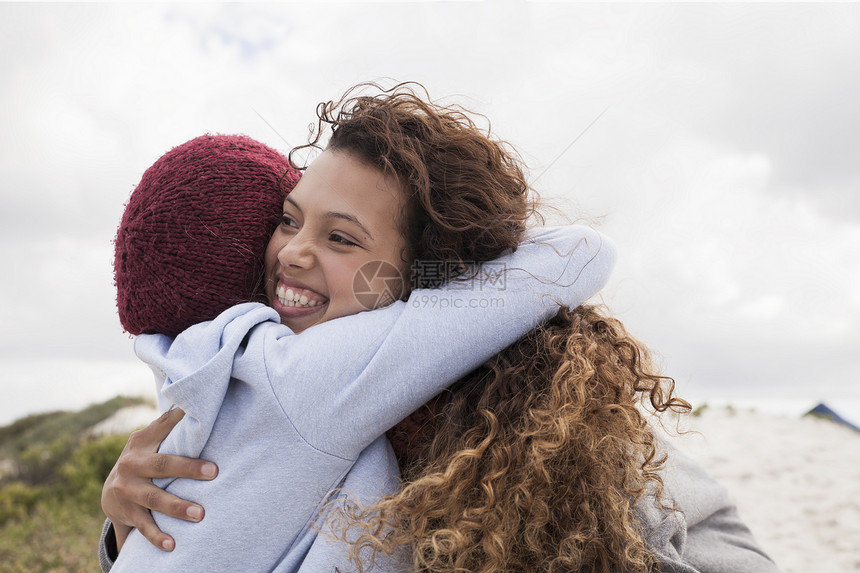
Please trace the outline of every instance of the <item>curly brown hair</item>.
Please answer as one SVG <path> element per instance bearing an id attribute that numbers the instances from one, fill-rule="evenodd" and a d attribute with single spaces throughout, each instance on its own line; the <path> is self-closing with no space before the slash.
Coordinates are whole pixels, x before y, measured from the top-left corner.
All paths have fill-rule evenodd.
<path id="1" fill-rule="evenodd" d="M 397 178 L 406 194 L 405 208 L 399 223 L 409 251 L 403 254 L 404 262 L 431 261 L 447 263 L 439 266 L 446 272 L 434 278 L 413 276 L 410 285 L 430 288 L 456 277 L 470 262 L 490 260 L 517 247 L 525 231 L 528 219 L 536 213 L 535 204 L 519 156 L 508 143 L 493 138 L 477 124 L 467 111 L 456 105 L 444 106 L 429 102 L 426 90 L 419 83 L 405 82 L 386 90 L 374 83 L 363 83 L 349 89 L 339 100 L 320 103 L 317 108 L 318 123 L 309 143 L 291 150 L 290 160 L 299 149 L 317 148 L 327 125 L 333 131 L 325 149 L 347 153 Z"/>
<path id="2" fill-rule="evenodd" d="M 561 309 L 556 316 L 453 385 L 430 405 L 422 431 L 408 435 L 409 447 L 401 458 L 404 481 L 401 491 L 368 508 L 352 505 L 342 513 L 349 527 L 362 531 L 353 547 L 354 556 L 365 556 L 393 552 L 398 546 L 411 545 L 416 572 L 466 572 L 659 571 L 659 563 L 647 547 L 632 507 L 646 495 L 662 496 L 662 481 L 657 472 L 666 460 L 658 454 L 656 439 L 641 405 L 655 412 L 690 410 L 686 402 L 673 396 L 674 381 L 654 372 L 647 349 L 630 336 L 618 320 L 604 316 L 596 307 L 582 306 L 575 309 Z"/>
<path id="3" fill-rule="evenodd" d="M 689 410 L 689 404 L 673 396 L 674 381 L 655 372 L 646 349 L 628 334 L 622 324 L 592 307 L 566 309 L 462 379 L 430 403 L 388 434 L 398 452 L 404 479 L 402 490 L 369 507 L 333 502 L 327 524 L 351 542 L 352 559 L 361 572 L 379 552 L 411 551 L 416 572 L 655 571 L 659 568 L 633 515 L 633 504 L 647 495 L 662 496 L 662 482 L 657 472 L 664 460 L 657 454 L 656 439 L 639 404 L 656 412 Z M 407 261 L 426 260 L 464 263 L 490 260 L 518 245 L 537 206 L 520 159 L 512 148 L 478 127 L 465 109 L 426 102 L 409 83 L 386 90 L 366 83 L 347 92 L 341 100 L 318 106 L 318 129 L 309 146 L 318 146 L 325 124 L 333 130 L 327 149 L 349 153 L 397 177 L 409 197 L 401 223 L 408 245 Z M 377 88 L 377 95 L 356 95 L 357 89 Z"/>

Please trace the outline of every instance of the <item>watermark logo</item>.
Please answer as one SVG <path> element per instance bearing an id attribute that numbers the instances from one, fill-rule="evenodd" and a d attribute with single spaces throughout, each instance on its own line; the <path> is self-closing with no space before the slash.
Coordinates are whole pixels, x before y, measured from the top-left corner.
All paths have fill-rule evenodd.
<path id="1" fill-rule="evenodd" d="M 412 289 L 419 289 L 433 288 L 447 282 L 449 290 L 484 291 L 502 291 L 506 289 L 507 270 L 506 264 L 492 261 L 481 263 L 474 261 L 457 262 L 429 260 L 419 260 L 414 262 L 411 268 L 412 276 Z"/>
<path id="2" fill-rule="evenodd" d="M 480 295 L 484 298 L 462 299 L 454 291 L 468 291 L 483 293 L 506 290 L 507 270 L 505 263 L 489 262 L 457 262 L 426 260 L 415 261 L 410 269 L 411 275 L 409 283 L 397 267 L 387 261 L 375 260 L 366 263 L 359 268 L 353 279 L 353 288 L 354 296 L 364 309 L 369 310 L 388 305 L 397 300 L 401 300 L 407 292 L 417 289 L 434 289 L 444 284 L 449 295 L 445 297 L 432 295 L 429 299 L 426 295 L 416 306 L 447 308 L 485 308 L 503 305 L 503 299 L 495 299 Z"/>
<path id="3" fill-rule="evenodd" d="M 405 293 L 405 280 L 398 268 L 386 261 L 376 260 L 363 264 L 355 274 L 353 282 L 353 291 L 357 301 L 367 310 L 373 309 L 388 305 L 402 298 Z"/>

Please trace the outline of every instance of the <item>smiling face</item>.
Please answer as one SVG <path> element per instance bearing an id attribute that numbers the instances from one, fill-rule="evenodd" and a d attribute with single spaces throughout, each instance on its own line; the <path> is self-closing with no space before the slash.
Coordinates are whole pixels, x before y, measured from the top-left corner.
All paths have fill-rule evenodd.
<path id="1" fill-rule="evenodd" d="M 408 264 L 402 260 L 405 242 L 398 227 L 406 196 L 396 179 L 344 152 L 327 150 L 314 160 L 285 201 L 283 216 L 266 249 L 266 293 L 271 305 L 281 315 L 281 322 L 298 333 L 315 324 L 390 303 L 392 298 L 388 293 L 396 292 L 393 298 L 398 298 L 403 285 L 394 275 L 408 276 Z"/>

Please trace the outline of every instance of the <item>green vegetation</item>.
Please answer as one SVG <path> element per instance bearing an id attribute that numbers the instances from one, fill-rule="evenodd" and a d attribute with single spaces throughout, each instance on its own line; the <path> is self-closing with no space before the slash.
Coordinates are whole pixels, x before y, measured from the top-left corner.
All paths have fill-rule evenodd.
<path id="1" fill-rule="evenodd" d="M 704 411 L 708 408 L 708 404 L 705 402 L 700 405 L 694 409 L 691 413 L 692 417 L 700 417 Z"/>
<path id="2" fill-rule="evenodd" d="M 0 560 L 4 572 L 57 572 L 98 571 L 97 544 L 104 517 L 99 506 L 102 484 L 126 442 L 128 435 L 90 436 L 86 430 L 124 407 L 144 403 L 142 398 L 118 397 L 77 412 L 54 412 L 26 417 L 0 429 L 0 457 L 3 473 L 0 477 Z"/>

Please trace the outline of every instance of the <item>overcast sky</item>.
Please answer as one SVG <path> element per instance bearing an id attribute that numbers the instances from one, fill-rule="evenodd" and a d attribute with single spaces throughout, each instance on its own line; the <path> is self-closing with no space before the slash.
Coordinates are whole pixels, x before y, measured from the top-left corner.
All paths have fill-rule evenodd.
<path id="1" fill-rule="evenodd" d="M 495 134 L 515 144 L 530 167 L 532 181 L 544 199 L 572 217 L 599 218 L 600 229 L 615 239 L 622 259 L 602 298 L 634 333 L 659 353 L 666 370 L 690 396 L 860 399 L 860 89 L 860 4 L 610 5 L 497 2 L 491 3 L 146 5 L 0 4 L 0 253 L 4 269 L 0 279 L 0 361 L 6 373 L 0 383 L 7 402 L 32 403 L 23 390 L 39 388 L 38 405 L 67 396 L 111 395 L 127 376 L 122 364 L 138 367 L 115 314 L 111 242 L 125 202 L 144 170 L 169 148 L 203 133 L 245 133 L 285 152 L 304 141 L 317 102 L 335 98 L 358 81 L 388 78 L 421 81 L 434 97 L 464 104 L 488 116 Z"/>

